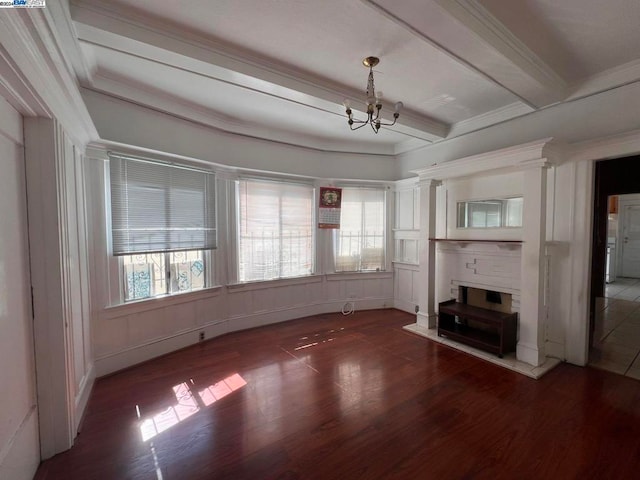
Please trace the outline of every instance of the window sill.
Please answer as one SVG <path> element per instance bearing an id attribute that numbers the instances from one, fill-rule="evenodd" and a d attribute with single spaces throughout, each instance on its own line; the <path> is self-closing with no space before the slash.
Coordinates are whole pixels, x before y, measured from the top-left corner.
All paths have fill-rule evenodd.
<path id="1" fill-rule="evenodd" d="M 380 277 L 380 279 L 393 277 L 393 271 L 362 271 L 360 272 L 338 272 L 326 274 L 327 281 L 339 281 L 357 279 L 361 279 L 364 277 L 375 279 Z"/>
<path id="2" fill-rule="evenodd" d="M 102 319 L 116 318 L 124 315 L 128 315 L 166 307 L 178 304 L 195 301 L 219 295 L 223 287 L 221 286 L 215 286 L 195 291 L 142 299 L 120 304 L 105 307 L 100 317 Z"/>
<path id="3" fill-rule="evenodd" d="M 392 262 L 394 266 L 407 267 L 419 267 L 419 263 L 408 261 L 399 260 L 395 260 Z"/>
<path id="4" fill-rule="evenodd" d="M 322 281 L 322 275 L 307 275 L 307 276 L 276 279 L 257 281 L 252 281 L 227 285 L 227 289 L 232 293 L 246 291 L 293 285 L 296 285 L 312 283 L 318 283 Z"/>

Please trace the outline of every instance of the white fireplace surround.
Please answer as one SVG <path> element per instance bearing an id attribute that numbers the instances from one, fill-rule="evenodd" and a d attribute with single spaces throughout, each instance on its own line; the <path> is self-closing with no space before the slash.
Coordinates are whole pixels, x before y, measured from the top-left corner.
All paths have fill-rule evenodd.
<path id="1" fill-rule="evenodd" d="M 419 307 L 415 324 L 406 327 L 411 331 L 430 329 L 432 338 L 436 327 L 438 303 L 456 297 L 459 285 L 511 293 L 513 300 L 513 310 L 518 312 L 518 341 L 515 355 L 517 362 L 537 368 L 549 363 L 548 356 L 564 360 L 565 329 L 561 326 L 562 320 L 549 305 L 555 298 L 547 293 L 555 281 L 550 274 L 570 268 L 565 249 L 551 247 L 571 243 L 569 239 L 557 225 L 566 203 L 559 200 L 567 186 L 557 185 L 556 171 L 562 164 L 562 149 L 548 138 L 484 154 L 467 157 L 414 171 L 419 177 L 420 206 Z M 458 229 L 455 223 L 456 201 L 517 196 L 524 196 L 522 228 Z"/>

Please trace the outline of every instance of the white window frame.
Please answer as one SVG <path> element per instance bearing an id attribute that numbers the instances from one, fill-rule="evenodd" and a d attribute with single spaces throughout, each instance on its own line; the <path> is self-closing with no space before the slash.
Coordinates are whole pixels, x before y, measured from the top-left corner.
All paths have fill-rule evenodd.
<path id="1" fill-rule="evenodd" d="M 383 249 L 383 257 L 380 269 L 364 269 L 360 268 L 356 270 L 338 270 L 336 265 L 337 255 L 336 249 L 339 230 L 334 230 L 329 242 L 330 246 L 331 254 L 329 259 L 330 263 L 330 270 L 336 274 L 361 274 L 386 272 L 390 270 L 390 261 L 392 249 L 392 235 L 390 235 L 390 220 L 392 217 L 393 199 L 390 193 L 390 186 L 387 184 L 377 184 L 379 183 L 365 184 L 360 183 L 356 184 L 347 183 L 336 185 L 344 190 L 347 189 L 378 190 L 383 192 L 384 197 L 383 216 L 383 237 L 382 241 Z"/>
<path id="2" fill-rule="evenodd" d="M 234 185 L 235 214 L 233 219 L 235 240 L 234 244 L 235 254 L 235 279 L 238 284 L 242 284 L 310 277 L 317 274 L 318 266 L 318 237 L 316 225 L 317 219 L 317 188 L 313 181 L 306 182 L 299 179 L 294 179 L 278 177 L 258 176 L 241 176 L 235 180 Z M 309 274 L 290 276 L 281 276 L 265 279 L 242 279 L 240 274 L 241 266 L 241 205 L 240 184 L 243 181 L 248 181 L 270 183 L 284 185 L 299 186 L 311 189 L 312 193 L 311 218 L 311 243 L 312 243 L 310 255 L 312 265 Z"/>
<path id="3" fill-rule="evenodd" d="M 186 291 L 170 292 L 168 286 L 165 293 L 137 299 L 125 300 L 125 280 L 124 261 L 123 257 L 114 255 L 112 245 L 110 164 L 107 156 L 104 162 L 104 206 L 106 226 L 106 237 L 108 284 L 108 291 L 105 305 L 112 306 L 136 304 L 164 298 L 171 298 L 216 289 L 221 285 L 218 281 L 221 270 L 225 268 L 216 261 L 218 249 L 196 249 L 203 251 L 204 270 L 205 272 L 204 287 L 199 289 Z M 218 234 L 218 248 L 221 246 L 220 231 L 220 220 L 219 213 L 226 208 L 226 204 L 219 204 L 223 196 L 220 189 L 221 185 L 217 170 L 212 170 L 216 175 L 216 219 Z M 161 163 L 176 163 L 172 160 L 153 158 L 139 157 L 135 155 L 125 155 Z M 165 271 L 171 268 L 167 261 L 171 252 L 157 252 L 165 254 Z M 189 168 L 203 168 L 197 165 L 183 164 Z"/>

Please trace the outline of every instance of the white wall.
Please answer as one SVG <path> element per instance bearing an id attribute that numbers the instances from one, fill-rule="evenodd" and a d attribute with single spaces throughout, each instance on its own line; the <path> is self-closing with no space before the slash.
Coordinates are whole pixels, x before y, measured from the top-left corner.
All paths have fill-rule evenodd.
<path id="1" fill-rule="evenodd" d="M 31 307 L 27 228 L 25 172 L 22 117 L 0 96 L 0 366 L 0 380 L 4 393 L 0 398 L 0 479 L 9 480 L 32 479 L 40 460 L 38 433 L 38 419 L 36 407 L 34 358 Z"/>
<path id="2" fill-rule="evenodd" d="M 327 152 L 278 143 L 227 133 L 89 90 L 82 90 L 83 97 L 102 140 L 110 141 L 193 158 L 234 167 L 323 178 L 352 179 L 394 180 L 395 175 L 395 157 Z"/>
<path id="3" fill-rule="evenodd" d="M 444 141 L 398 156 L 397 178 L 407 178 L 412 170 L 480 153 L 520 144 L 541 138 L 552 137 L 557 141 L 570 144 L 628 132 L 640 128 L 640 118 L 637 114 L 640 109 L 640 83 L 634 83 L 589 97 L 549 107 L 518 118 L 449 140 Z"/>

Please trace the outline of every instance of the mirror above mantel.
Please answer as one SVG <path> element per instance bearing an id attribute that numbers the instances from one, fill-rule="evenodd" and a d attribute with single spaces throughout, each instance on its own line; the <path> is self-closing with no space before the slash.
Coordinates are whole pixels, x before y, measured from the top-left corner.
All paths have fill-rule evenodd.
<path id="1" fill-rule="evenodd" d="M 522 228 L 523 196 L 506 198 L 497 198 L 478 200 L 457 201 L 457 223 L 456 225 L 458 229 L 480 228 L 484 229 L 491 228 Z"/>

